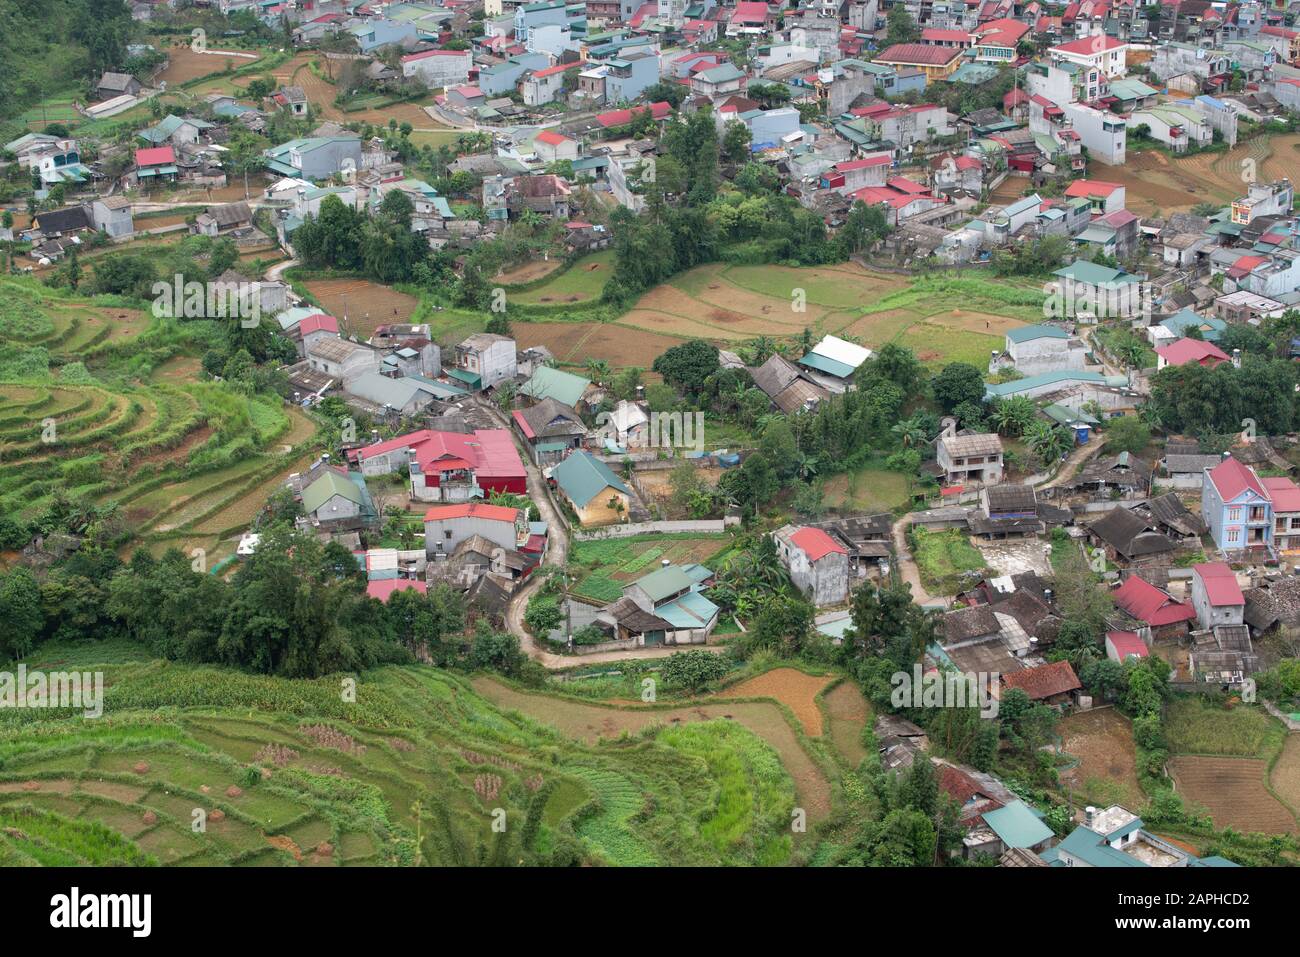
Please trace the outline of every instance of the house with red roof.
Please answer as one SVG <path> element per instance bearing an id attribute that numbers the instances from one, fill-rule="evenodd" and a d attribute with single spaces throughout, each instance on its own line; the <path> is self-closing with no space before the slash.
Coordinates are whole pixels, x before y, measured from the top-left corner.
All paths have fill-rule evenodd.
<path id="1" fill-rule="evenodd" d="M 510 551 L 518 550 L 529 542 L 529 526 L 526 513 L 521 509 L 476 501 L 431 507 L 425 514 L 425 543 L 427 556 L 434 558 L 450 556 L 462 541 L 477 535 L 499 548 Z"/>
<path id="2" fill-rule="evenodd" d="M 378 579 L 369 581 L 366 589 L 367 595 L 380 601 L 386 603 L 395 592 L 413 589 L 421 594 L 427 594 L 427 585 L 424 581 L 412 579 L 390 578 L 392 579 Z"/>
<path id="3" fill-rule="evenodd" d="M 897 72 L 919 70 L 925 75 L 927 85 L 933 81 L 947 79 L 964 61 L 965 50 L 960 47 L 931 45 L 918 42 L 894 44 L 888 47 L 874 57 L 873 62 L 893 67 Z"/>
<path id="4" fill-rule="evenodd" d="M 1129 577 L 1112 594 L 1116 607 L 1136 621 L 1141 622 L 1150 633 L 1153 640 L 1176 639 L 1187 634 L 1190 622 L 1196 619 L 1196 611 L 1191 605 L 1176 600 L 1166 591 L 1135 574 Z"/>
<path id="5" fill-rule="evenodd" d="M 727 37 L 754 36 L 769 35 L 775 32 L 777 21 L 777 9 L 765 2 L 753 2 L 753 0 L 740 0 L 736 5 L 727 24 L 726 33 Z"/>
<path id="6" fill-rule="evenodd" d="M 1220 562 L 1195 564 L 1192 568 L 1192 603 L 1196 611 L 1201 628 L 1210 629 L 1225 625 L 1243 625 L 1244 619 L 1245 599 L 1234 572 L 1226 563 Z"/>
<path id="7" fill-rule="evenodd" d="M 1058 706 L 1070 703 L 1082 686 L 1071 664 L 1066 660 L 1024 669 L 1002 675 L 1003 696 L 1007 690 L 1017 689 L 1026 693 L 1032 701 Z"/>
<path id="8" fill-rule="evenodd" d="M 1048 51 L 1049 56 L 1068 61 L 1090 70 L 1096 70 L 1111 79 L 1125 77 L 1127 70 L 1126 62 L 1128 43 L 1109 36 L 1095 34 L 1051 47 Z"/>
<path id="9" fill-rule="evenodd" d="M 1291 553 L 1300 551 L 1300 487 L 1292 479 L 1282 476 L 1262 477 L 1261 481 L 1272 502 L 1272 510 L 1274 525 L 1274 548 L 1280 553 Z"/>
<path id="10" fill-rule="evenodd" d="M 388 440 L 349 450 L 348 458 L 365 475 L 380 475 L 409 470 L 412 497 L 420 501 L 461 502 L 499 492 L 527 494 L 527 473 L 508 429 L 482 429 L 467 433 L 438 431 L 425 429 Z"/>
<path id="11" fill-rule="evenodd" d="M 1213 368 L 1224 362 L 1230 361 L 1230 357 L 1221 349 L 1212 343 L 1204 340 L 1198 340 L 1185 337 L 1155 349 L 1158 357 L 1157 370 L 1171 366 L 1178 367 L 1193 363 L 1209 368 Z"/>
<path id="12" fill-rule="evenodd" d="M 178 168 L 174 148 L 169 145 L 135 150 L 134 159 L 136 167 L 135 176 L 138 183 L 145 184 L 162 180 L 174 182 L 178 175 Z"/>
<path id="13" fill-rule="evenodd" d="M 1105 639 L 1105 648 L 1108 659 L 1122 663 L 1131 658 L 1141 659 L 1149 657 L 1149 650 L 1146 644 L 1136 632 L 1128 631 L 1107 631 Z"/>
<path id="14" fill-rule="evenodd" d="M 849 589 L 849 552 L 847 547 L 828 532 L 820 528 L 787 524 L 773 533 L 778 554 L 794 585 L 817 607 L 839 604 L 847 600 Z"/>
<path id="15" fill-rule="evenodd" d="M 665 101 L 661 101 L 644 106 L 608 111 L 597 115 L 594 121 L 603 129 L 615 129 L 629 124 L 637 116 L 648 110 L 656 121 L 666 121 L 673 113 L 672 105 Z"/>
<path id="16" fill-rule="evenodd" d="M 885 186 L 892 164 L 892 154 L 887 152 L 873 154 L 853 160 L 837 163 L 821 175 L 821 188 L 830 189 L 842 194 L 852 192 L 868 186 Z"/>
<path id="17" fill-rule="evenodd" d="M 1011 63 L 1017 59 L 1017 46 L 1030 29 L 1027 24 L 1007 17 L 1000 17 L 981 24 L 975 30 L 974 54 L 976 62 L 999 63 Z"/>
<path id="18" fill-rule="evenodd" d="M 534 137 L 534 152 L 539 160 L 547 164 L 564 161 L 571 161 L 579 159 L 579 145 L 577 141 L 553 130 L 543 130 Z"/>
<path id="19" fill-rule="evenodd" d="M 848 194 L 852 201 L 860 200 L 868 205 L 878 205 L 883 207 L 887 220 L 891 226 L 897 226 L 912 217 L 941 205 L 947 201 L 944 197 L 934 197 L 929 188 L 902 177 L 892 177 L 881 187 L 866 187 Z"/>
<path id="20" fill-rule="evenodd" d="M 1099 180 L 1079 179 L 1070 183 L 1065 192 L 1066 198 L 1086 198 L 1090 203 L 1095 213 L 1104 214 L 1124 210 L 1126 206 L 1126 189 L 1123 185 Z"/>
<path id="21" fill-rule="evenodd" d="M 1239 552 L 1246 549 L 1272 550 L 1274 530 L 1273 504 L 1269 491 L 1253 468 L 1229 454 L 1215 467 L 1205 469 L 1202 485 L 1201 514 L 1218 548 L 1225 552 Z"/>
<path id="22" fill-rule="evenodd" d="M 468 82 L 472 66 L 472 50 L 431 49 L 418 51 L 401 57 L 400 61 L 402 76 L 409 79 L 417 77 L 431 88 L 441 88 L 461 86 Z"/>

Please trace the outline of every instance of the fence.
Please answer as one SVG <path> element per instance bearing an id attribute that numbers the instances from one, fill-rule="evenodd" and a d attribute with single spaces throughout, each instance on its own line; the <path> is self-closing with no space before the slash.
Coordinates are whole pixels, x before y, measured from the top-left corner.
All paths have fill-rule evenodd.
<path id="1" fill-rule="evenodd" d="M 726 531 L 728 527 L 739 524 L 740 519 L 735 516 L 720 520 L 657 521 L 612 525 L 581 532 L 574 532 L 573 536 L 576 540 L 585 541 L 627 537 L 645 534 L 699 533 L 708 534 L 718 534 Z"/>

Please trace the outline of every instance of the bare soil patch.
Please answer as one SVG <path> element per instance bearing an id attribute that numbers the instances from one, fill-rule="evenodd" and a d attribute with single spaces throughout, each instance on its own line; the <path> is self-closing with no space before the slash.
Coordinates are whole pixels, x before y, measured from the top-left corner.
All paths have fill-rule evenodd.
<path id="1" fill-rule="evenodd" d="M 823 732 L 822 712 L 817 705 L 816 698 L 826 686 L 834 680 L 832 676 L 813 676 L 793 668 L 776 668 L 727 688 L 718 694 L 718 698 L 770 697 L 790 708 L 807 734 L 811 736 L 821 736 Z"/>
<path id="2" fill-rule="evenodd" d="M 1207 809 L 1217 827 L 1233 827 L 1236 831 L 1280 834 L 1300 833 L 1294 815 L 1265 788 L 1266 762 L 1258 759 L 1218 757 L 1194 755 L 1179 755 L 1169 760 L 1169 769 L 1184 800 L 1203 806 Z"/>
<path id="3" fill-rule="evenodd" d="M 1143 800 L 1137 776 L 1135 747 L 1129 720 L 1113 708 L 1099 708 L 1073 714 L 1061 720 L 1058 728 L 1062 741 L 1062 748 L 1068 755 L 1080 759 L 1080 765 L 1061 774 L 1062 782 L 1075 791 L 1090 795 L 1112 787 L 1126 806 L 1135 806 Z"/>

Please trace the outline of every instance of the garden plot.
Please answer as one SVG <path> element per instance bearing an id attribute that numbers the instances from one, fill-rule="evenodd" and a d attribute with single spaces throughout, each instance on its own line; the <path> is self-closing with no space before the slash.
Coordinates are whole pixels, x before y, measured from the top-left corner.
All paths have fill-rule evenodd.
<path id="1" fill-rule="evenodd" d="M 1088 711 L 1074 713 L 1062 719 L 1058 726 L 1062 749 L 1069 758 L 1077 759 L 1079 764 L 1061 774 L 1061 783 L 1090 803 L 1105 806 L 1116 803 L 1135 808 L 1143 803 L 1143 796 L 1136 773 L 1136 756 L 1131 724 L 1128 719 L 1113 708 L 1099 708 Z"/>
<path id="2" fill-rule="evenodd" d="M 623 588 L 632 581 L 654 571 L 665 560 L 674 564 L 700 563 L 706 564 L 732 541 L 728 535 L 684 536 L 663 536 L 637 536 L 621 539 L 607 539 L 574 542 L 569 555 L 569 567 L 576 580 L 572 594 L 601 603 L 612 602 L 621 597 Z"/>
<path id="3" fill-rule="evenodd" d="M 1300 834 L 1294 814 L 1265 787 L 1267 763 L 1259 759 L 1216 757 L 1197 755 L 1179 755 L 1170 759 L 1169 770 L 1184 801 L 1206 808 L 1218 828 L 1230 827 L 1242 833 L 1256 832 L 1276 834 Z"/>

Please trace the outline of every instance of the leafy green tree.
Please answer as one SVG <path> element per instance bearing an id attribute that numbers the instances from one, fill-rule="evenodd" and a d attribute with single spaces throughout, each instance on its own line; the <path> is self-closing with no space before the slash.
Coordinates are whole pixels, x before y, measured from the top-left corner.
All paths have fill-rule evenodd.
<path id="1" fill-rule="evenodd" d="M 931 381 L 932 390 L 936 400 L 945 411 L 953 412 L 964 403 L 979 404 L 983 400 L 986 388 L 982 371 L 974 365 L 962 362 L 953 362 L 946 364 Z"/>
<path id="2" fill-rule="evenodd" d="M 6 624 L 0 631 L 0 658 L 7 661 L 24 657 L 33 651 L 44 628 L 44 617 L 40 585 L 29 569 L 20 566 L 0 576 L 0 620 Z"/>
<path id="3" fill-rule="evenodd" d="M 684 687 L 694 692 L 699 692 L 724 676 L 728 670 L 723 657 L 715 653 L 696 649 L 676 653 L 663 660 L 660 673 L 663 680 L 667 685 Z"/>

